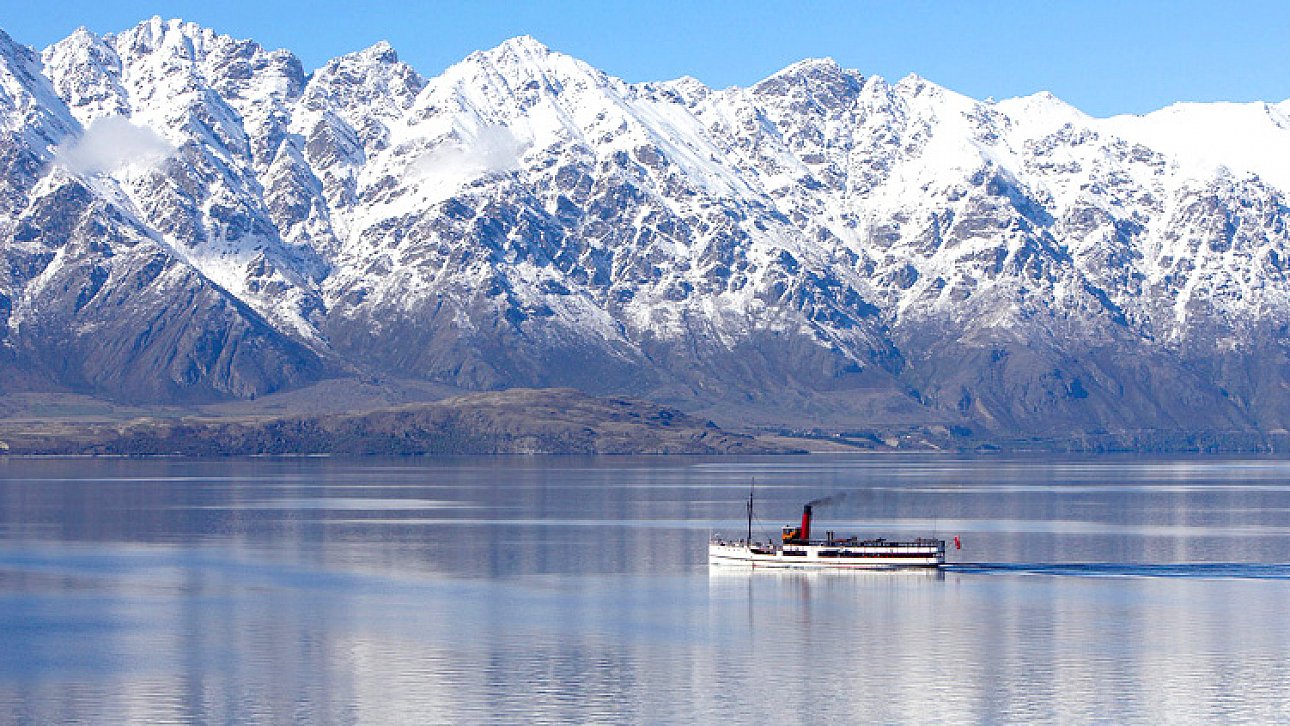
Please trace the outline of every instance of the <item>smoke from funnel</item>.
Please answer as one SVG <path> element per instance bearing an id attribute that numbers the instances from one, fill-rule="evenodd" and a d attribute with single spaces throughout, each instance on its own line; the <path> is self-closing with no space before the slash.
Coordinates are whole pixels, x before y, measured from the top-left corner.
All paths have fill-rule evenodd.
<path id="1" fill-rule="evenodd" d="M 837 492 L 810 501 L 808 505 L 814 507 L 833 505 L 841 503 L 848 500 L 854 500 L 867 499 L 873 496 L 873 492 L 869 490 L 856 490 L 854 491 Z"/>

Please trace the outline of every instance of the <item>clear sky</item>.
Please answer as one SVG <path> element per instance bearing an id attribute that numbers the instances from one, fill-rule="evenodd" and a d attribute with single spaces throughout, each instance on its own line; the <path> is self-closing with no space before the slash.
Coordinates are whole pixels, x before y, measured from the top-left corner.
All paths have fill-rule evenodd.
<path id="1" fill-rule="evenodd" d="M 0 26 L 19 42 L 41 48 L 83 25 L 99 33 L 123 30 L 152 15 L 185 18 L 227 34 L 294 51 L 311 70 L 333 57 L 386 39 L 422 74 L 434 75 L 471 52 L 523 33 L 629 81 L 661 80 L 689 74 L 712 86 L 747 85 L 801 58 L 831 56 L 843 65 L 895 80 L 912 72 L 970 96 L 1004 98 L 1046 89 L 1091 114 L 1142 113 L 1183 100 L 1281 101 L 1290 97 L 1290 0 L 1078 0 L 982 0 L 974 2 L 916 0 L 785 2 L 766 0 L 537 1 L 464 0 L 452 3 L 411 0 L 203 0 L 57 0 L 53 3 L 10 1 L 0 13 Z"/>

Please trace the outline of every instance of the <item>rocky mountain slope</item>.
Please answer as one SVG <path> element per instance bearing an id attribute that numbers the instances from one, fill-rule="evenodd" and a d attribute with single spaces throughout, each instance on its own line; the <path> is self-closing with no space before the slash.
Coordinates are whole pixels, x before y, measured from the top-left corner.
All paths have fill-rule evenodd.
<path id="1" fill-rule="evenodd" d="M 914 76 L 893 83 L 821 60 L 802 61 L 749 88 L 711 89 L 691 78 L 631 85 L 523 37 L 470 56 L 435 78 L 422 77 L 382 43 L 307 73 L 293 55 L 182 22 L 153 19 L 120 34 L 97 36 L 84 29 L 40 52 L 0 37 L 0 389 L 62 388 L 140 402 L 250 398 L 332 376 L 399 375 L 471 389 L 561 386 L 650 397 L 729 421 L 846 428 L 938 425 L 976 436 L 1129 435 L 1132 431 L 1282 433 L 1288 426 L 1290 104 L 1182 104 L 1142 117 L 1091 118 L 1047 94 L 997 102 L 972 100 Z"/>

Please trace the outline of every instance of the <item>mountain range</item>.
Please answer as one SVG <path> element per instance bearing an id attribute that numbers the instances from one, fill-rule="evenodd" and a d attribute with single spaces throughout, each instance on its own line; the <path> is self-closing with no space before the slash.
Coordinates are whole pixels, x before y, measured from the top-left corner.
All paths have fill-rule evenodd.
<path id="1" fill-rule="evenodd" d="M 307 73 L 297 57 L 189 23 L 154 18 L 122 33 L 99 35 L 83 29 L 39 52 L 0 34 L 0 394 L 65 390 L 133 403 L 190 404 L 263 397 L 336 379 L 429 381 L 463 391 L 559 387 L 646 398 L 737 426 L 885 433 L 922 429 L 964 440 L 1052 441 L 1081 446 L 1189 446 L 1204 440 L 1264 446 L 1290 429 L 1290 103 L 1181 103 L 1144 116 L 1091 117 L 1047 93 L 1000 101 L 971 99 L 913 75 L 894 82 L 821 60 L 803 60 L 748 88 L 711 89 L 693 78 L 630 84 L 524 36 L 471 55 L 434 78 L 420 75 L 383 42 Z"/>

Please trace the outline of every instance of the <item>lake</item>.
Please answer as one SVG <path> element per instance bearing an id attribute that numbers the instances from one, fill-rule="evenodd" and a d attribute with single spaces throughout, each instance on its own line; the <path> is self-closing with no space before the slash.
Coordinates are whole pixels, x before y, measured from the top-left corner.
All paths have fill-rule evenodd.
<path id="1" fill-rule="evenodd" d="M 1137 722 L 1290 721 L 1290 462 L 1256 458 L 815 456 L 750 459 L 533 457 L 432 459 L 0 459 L 0 723 L 271 722 L 364 723 L 578 722 L 719 723 Z M 705 545 L 712 531 L 741 534 L 749 485 L 755 481 L 758 537 L 795 522 L 807 500 L 837 494 L 835 504 L 816 508 L 816 529 L 879 536 L 934 535 L 963 542 L 943 571 L 839 572 L 709 571 Z"/>

